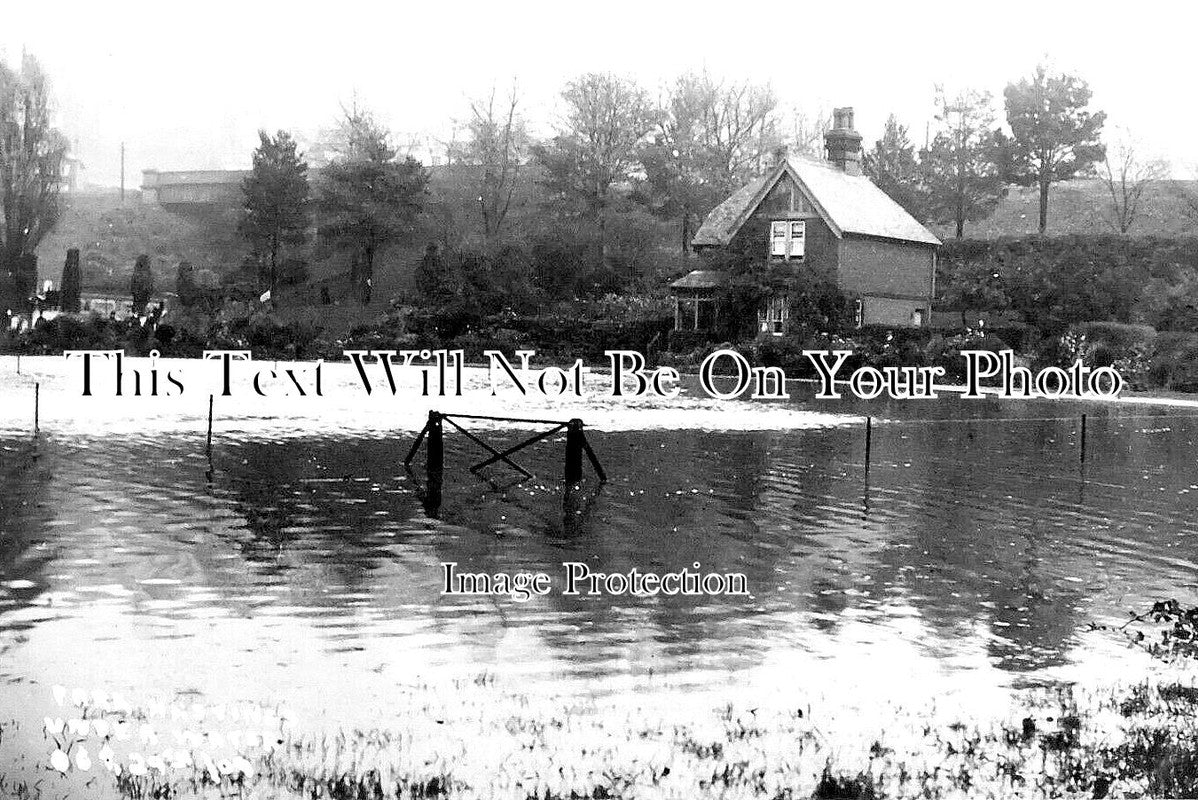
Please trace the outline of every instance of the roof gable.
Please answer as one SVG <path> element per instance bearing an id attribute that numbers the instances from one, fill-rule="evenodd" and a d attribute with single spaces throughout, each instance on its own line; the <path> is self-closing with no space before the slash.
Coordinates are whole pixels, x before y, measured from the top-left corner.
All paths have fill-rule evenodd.
<path id="1" fill-rule="evenodd" d="M 709 213 L 692 241 L 695 246 L 726 246 L 747 219 L 752 215 L 784 175 L 790 175 L 813 204 L 820 215 L 838 237 L 848 234 L 880 237 L 934 246 L 941 244 L 939 240 L 867 177 L 850 175 L 828 163 L 805 158 L 791 157 L 781 162 L 769 175 L 756 179 L 737 191 Z"/>

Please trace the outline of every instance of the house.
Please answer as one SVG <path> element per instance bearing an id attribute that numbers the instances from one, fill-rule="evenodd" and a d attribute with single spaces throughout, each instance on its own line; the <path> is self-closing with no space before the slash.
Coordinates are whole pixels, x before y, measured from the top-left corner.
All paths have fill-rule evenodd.
<path id="1" fill-rule="evenodd" d="M 781 158 L 772 171 L 739 189 L 709 213 L 691 242 L 696 254 L 714 263 L 735 255 L 790 277 L 771 292 L 758 312 L 758 331 L 781 335 L 791 327 L 792 293 L 813 275 L 826 275 L 852 304 L 857 326 L 925 327 L 930 320 L 938 239 L 861 173 L 861 135 L 853 129 L 853 108 L 835 109 L 833 127 L 825 136 L 827 161 L 795 156 Z M 708 269 L 696 270 L 671 285 L 676 293 L 676 330 L 710 330 L 718 316 L 717 309 L 702 310 L 702 303 L 711 299 L 725 278 Z"/>

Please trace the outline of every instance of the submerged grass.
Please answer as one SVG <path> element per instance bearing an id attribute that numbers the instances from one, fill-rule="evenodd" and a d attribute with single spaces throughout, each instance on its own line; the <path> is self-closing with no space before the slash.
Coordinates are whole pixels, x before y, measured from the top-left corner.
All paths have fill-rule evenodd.
<path id="1" fill-rule="evenodd" d="M 71 769 L 56 771 L 43 761 L 38 775 L 18 781 L 0 777 L 0 797 L 114 796 L 133 799 L 206 797 L 370 799 L 397 798 L 507 798 L 553 800 L 638 797 L 718 798 L 844 798 L 1017 796 L 1198 796 L 1198 686 L 1175 680 L 1091 692 L 1067 686 L 1024 691 L 1007 718 L 985 723 L 946 721 L 926 710 L 893 719 L 884 735 L 845 736 L 832 719 L 815 725 L 810 707 L 747 708 L 732 704 L 687 717 L 599 700 L 549 699 L 509 692 L 490 679 L 401 689 L 392 700 L 396 728 L 320 733 L 284 723 L 276 739 L 250 739 L 227 728 L 245 724 L 250 714 L 222 715 L 223 735 L 208 714 L 203 735 L 193 742 L 185 729 L 173 734 L 180 747 L 169 747 L 166 731 L 150 744 L 159 718 L 187 724 L 186 713 L 173 708 L 79 713 L 92 721 L 90 740 L 52 738 L 48 745 L 71 753 Z M 112 731 L 123 718 L 127 744 L 144 750 L 77 776 L 81 748 L 98 749 L 97 730 Z M 87 780 L 62 791 L 57 780 Z M 118 743 L 110 732 L 102 746 Z"/>
<path id="2" fill-rule="evenodd" d="M 54 687 L 56 703 L 71 719 L 46 718 L 43 736 L 51 752 L 31 781 L 0 777 L 0 795 L 23 798 L 108 795 L 138 800 L 181 797 L 324 798 L 343 800 L 438 798 L 569 800 L 612 798 L 768 798 L 772 800 L 985 797 L 1198 797 L 1198 689 L 1185 669 L 1171 678 L 1097 690 L 1065 685 L 1022 690 L 1004 718 L 964 721 L 932 708 L 897 711 L 887 708 L 840 719 L 819 716 L 786 696 L 750 707 L 735 704 L 687 713 L 694 704 L 648 708 L 612 699 L 547 698 L 508 691 L 490 675 L 445 685 L 400 686 L 387 701 L 391 728 L 326 732 L 305 728 L 278 710 L 246 704 L 210 708 L 180 700 L 141 707 L 102 693 Z M 1151 619 L 1166 626 L 1169 653 L 1198 644 L 1198 611 L 1190 619 L 1168 606 Z M 0 725 L 0 745 L 11 737 L 11 727 Z M 54 783 L 75 778 L 74 793 Z"/>

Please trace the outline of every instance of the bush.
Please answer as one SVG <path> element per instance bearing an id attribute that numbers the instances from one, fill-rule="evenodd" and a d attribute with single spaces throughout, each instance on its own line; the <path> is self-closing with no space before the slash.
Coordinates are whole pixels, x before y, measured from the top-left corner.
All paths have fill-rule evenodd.
<path id="1" fill-rule="evenodd" d="M 1198 391 L 1198 334 L 1182 332 L 1165 332 L 1157 335 L 1148 373 L 1153 383 L 1166 389 L 1191 392 Z"/>

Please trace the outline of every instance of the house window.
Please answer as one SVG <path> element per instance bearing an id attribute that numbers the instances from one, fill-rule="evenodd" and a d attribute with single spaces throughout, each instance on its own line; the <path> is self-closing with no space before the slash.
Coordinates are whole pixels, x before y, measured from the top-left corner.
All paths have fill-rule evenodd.
<path id="1" fill-rule="evenodd" d="M 758 314 L 760 332 L 781 336 L 786 332 L 789 315 L 789 304 L 787 295 L 772 295 Z"/>
<path id="2" fill-rule="evenodd" d="M 924 323 L 924 313 L 922 309 L 915 309 L 912 313 L 911 320 L 913 327 L 922 327 Z"/>
<path id="3" fill-rule="evenodd" d="M 782 220 L 771 222 L 771 238 L 770 253 L 772 258 L 791 259 L 802 259 L 805 254 L 805 220 Z"/>

